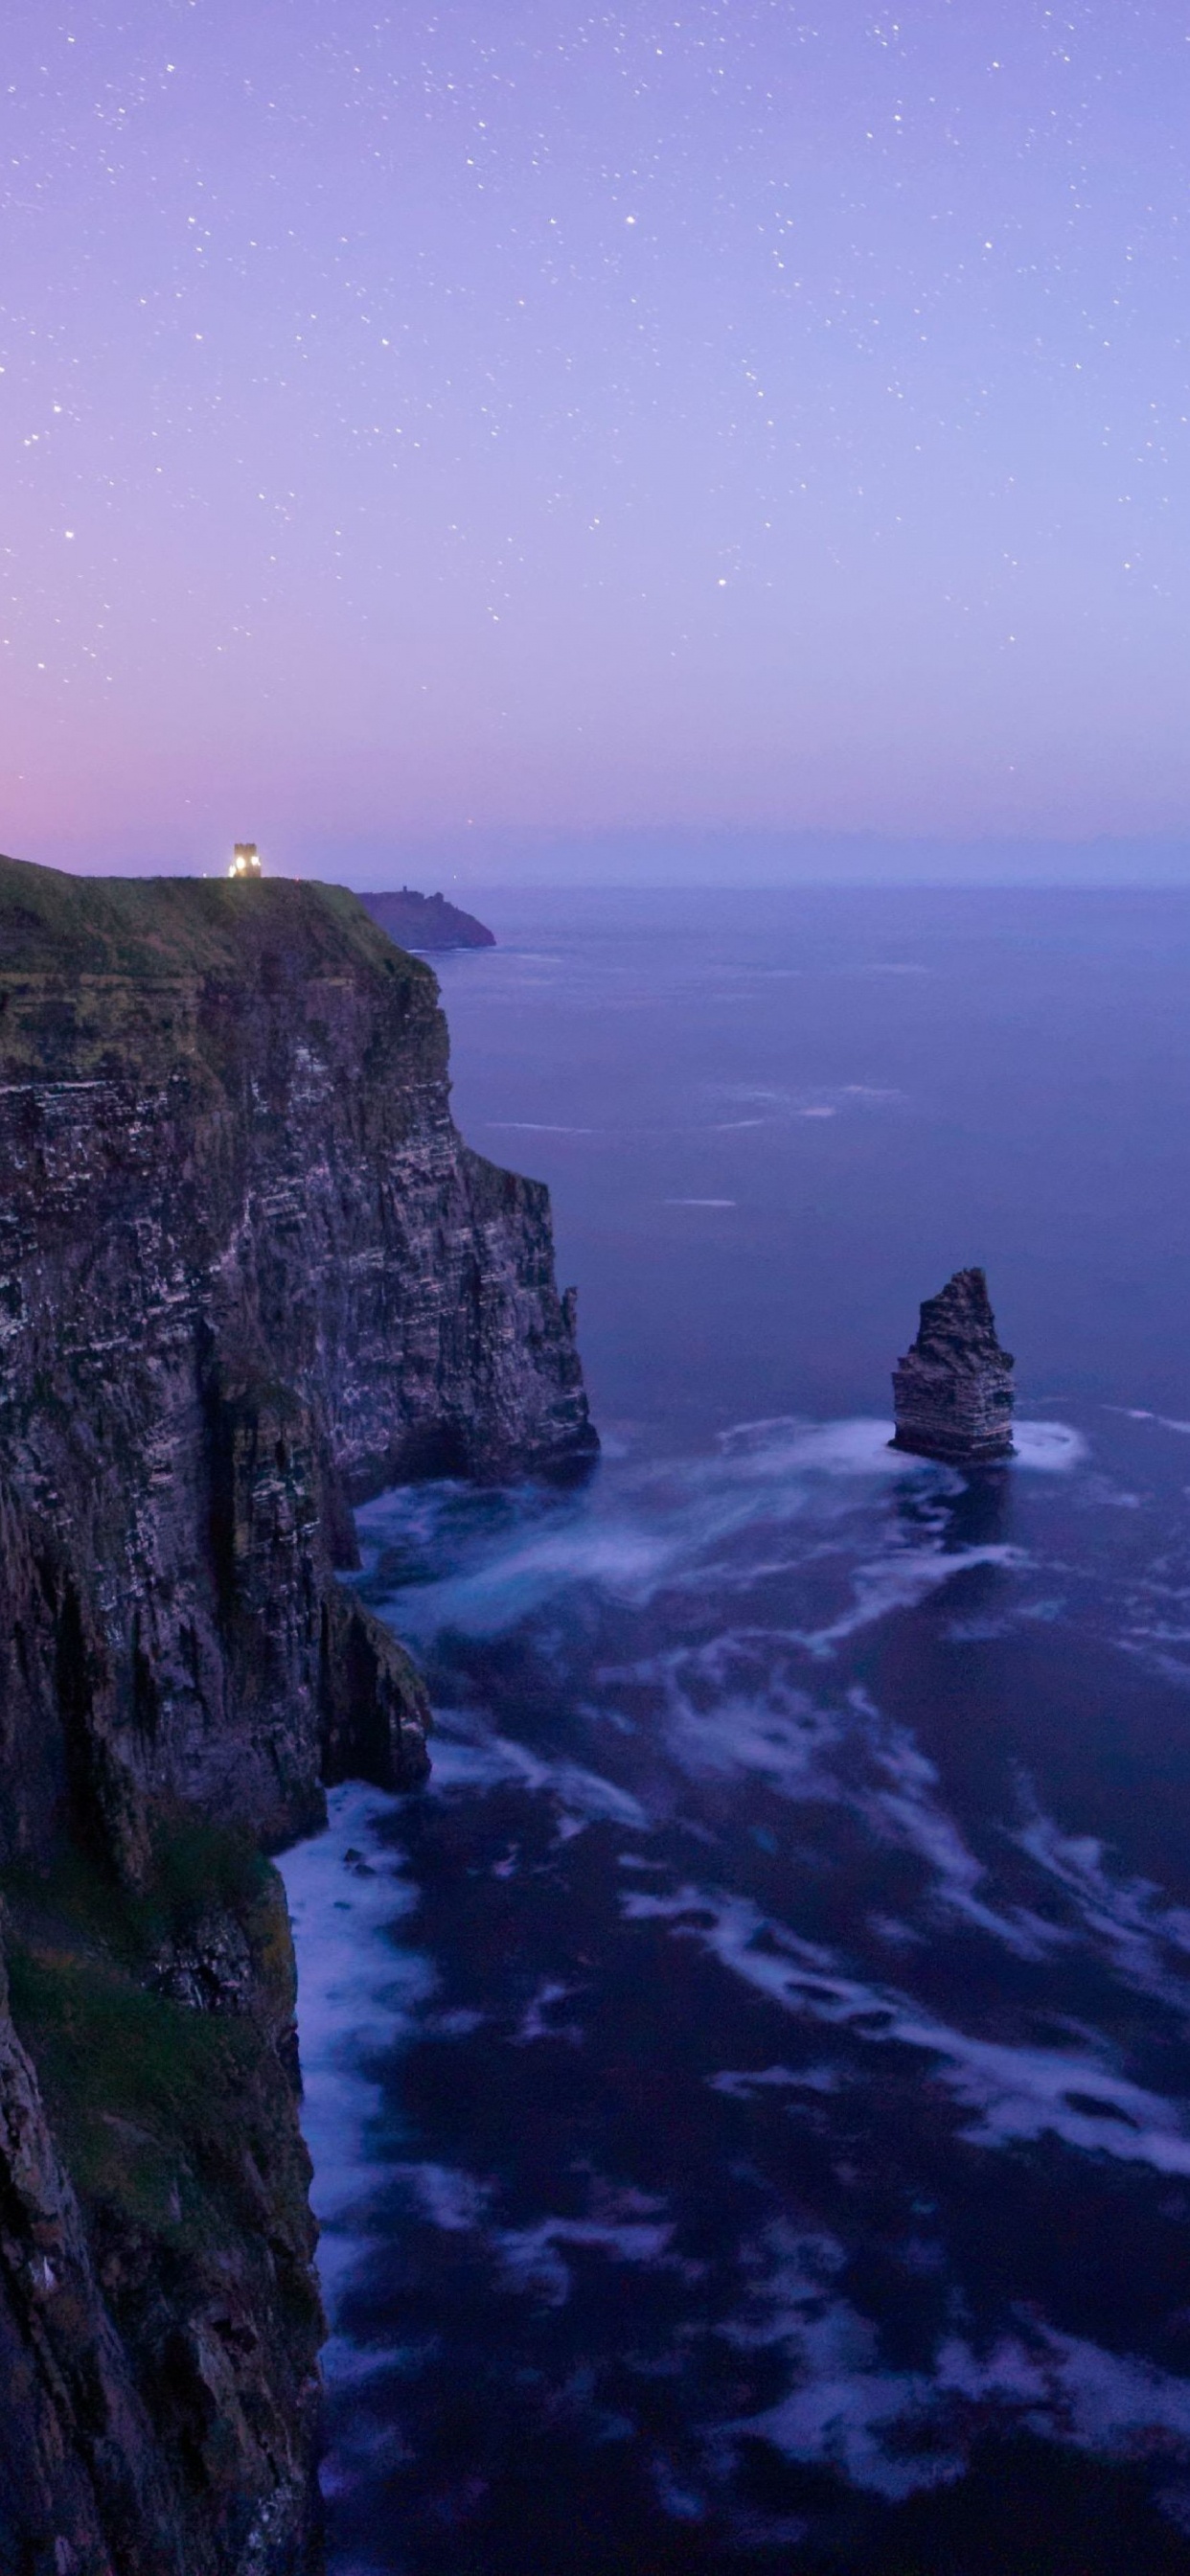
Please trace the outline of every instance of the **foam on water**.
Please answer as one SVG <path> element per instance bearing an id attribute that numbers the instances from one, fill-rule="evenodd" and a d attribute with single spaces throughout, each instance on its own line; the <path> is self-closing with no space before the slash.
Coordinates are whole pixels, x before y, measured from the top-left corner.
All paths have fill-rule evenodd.
<path id="1" fill-rule="evenodd" d="M 912 1609 L 959 1575 L 984 1565 L 1014 1570 L 1026 1562 L 1020 1550 L 1005 1544 L 943 1551 L 938 1545 L 928 1549 L 900 1548 L 881 1559 L 857 1567 L 853 1580 L 854 1596 L 851 1605 L 825 1626 L 804 1633 L 802 1642 L 817 1656 L 829 1655 L 857 1633 L 900 1610 Z"/>
<path id="2" fill-rule="evenodd" d="M 436 2387 L 437 2364 L 392 2333 L 379 2295 L 369 2303 L 368 2251 L 401 2230 L 401 2259 L 434 2314 L 435 2283 L 446 2285 L 450 2350 L 490 2310 L 515 2360 L 530 2423 L 581 2423 L 595 2448 L 636 2438 L 631 2410 L 604 2405 L 582 2338 L 598 2344 L 608 2304 L 636 2319 L 673 2315 L 646 2371 L 678 2390 L 716 2342 L 741 2356 L 730 2385 L 755 2392 L 691 2405 L 672 2446 L 659 2434 L 646 2463 L 658 2505 L 676 2523 L 718 2513 L 742 2546 L 792 2544 L 810 2524 L 749 2513 L 740 2502 L 740 2462 L 756 2442 L 892 2506 L 961 2475 L 993 2421 L 1108 2458 L 1190 2453 L 1190 2386 L 1153 2357 L 1109 2352 L 1058 2304 L 1027 2298 L 1005 2312 L 984 2287 L 970 2300 L 962 2231 L 932 2217 L 935 2190 L 1019 2194 L 1031 2160 L 1130 2192 L 1190 2185 L 1190 2115 L 1174 2089 L 1190 2029 L 1190 1913 L 1155 1881 L 1117 1864 L 1105 1839 L 1064 1823 L 1060 1774 L 1043 1797 L 1015 1753 L 994 1807 L 968 1793 L 967 1755 L 979 1753 L 961 1702 L 921 1735 L 902 1660 L 924 1635 L 946 1655 L 970 1640 L 1048 1637 L 1074 1580 L 1048 1537 L 1066 1482 L 1084 1516 L 1115 1501 L 1078 1432 L 1058 1422 L 1016 1425 L 1017 1465 L 1036 1498 L 1000 1518 L 1012 1477 L 974 1484 L 889 1448 L 891 1424 L 868 1417 L 737 1422 L 703 1453 L 640 1464 L 630 1442 L 586 1491 L 469 1496 L 458 1487 L 381 1497 L 359 1516 L 373 1598 L 393 1567 L 386 1607 L 399 1631 L 420 1641 L 435 1679 L 434 1771 L 409 1848 L 421 1850 L 434 1963 L 402 1945 L 417 1931 L 394 1848 L 402 1814 L 372 1792 L 336 1791 L 331 1833 L 288 1860 L 301 1974 L 308 2127 L 334 2333 L 329 2494 L 369 2493 L 390 2459 L 407 2390 Z M 668 2012 L 674 2002 L 673 2071 L 704 2105 L 726 2197 L 763 2159 L 770 2208 L 787 2210 L 758 2228 L 753 2210 L 709 2260 L 683 2199 L 681 2158 L 666 2161 L 669 2109 L 647 2116 L 634 2172 L 631 2126 L 614 2181 L 596 2181 L 606 2103 L 618 2099 L 621 2041 L 607 2020 L 615 1993 L 657 1999 L 627 2049 L 655 2052 L 642 2099 L 669 2062 Z M 891 2344 L 848 2228 L 863 2228 L 862 2202 L 884 2104 L 895 2104 L 899 2157 L 929 2172 L 926 2195 L 892 2238 L 908 2336 Z M 411 2132 L 378 2075 L 414 2030 L 463 2050 L 475 2038 L 495 2105 Z M 1101 1587 L 1104 1625 L 1176 1626 L 1181 1568 L 1163 1561 Z M 454 1955 L 446 1891 L 466 1867 L 469 1954 Z M 674 2105 L 674 2136 L 702 2156 L 690 2090 Z M 790 2173 L 831 2224 L 794 2225 Z M 955 1618 L 912 1615 L 956 1585 Z M 445 2098 L 467 2098 L 458 2054 Z M 376 2317 L 357 2347 L 343 2320 Z M 750 2381 L 749 2354 L 777 2365 Z"/>
<path id="3" fill-rule="evenodd" d="M 941 1800 L 938 1770 L 921 1751 L 909 1730 L 887 1718 L 864 1689 L 854 1685 L 840 1702 L 823 1705 L 790 1679 L 784 1663 L 790 1632 L 729 1631 L 703 1648 L 676 1649 L 603 1677 L 606 1685 L 649 1684 L 659 1699 L 659 1723 L 670 1756 L 690 1782 L 756 1777 L 779 1797 L 801 1806 L 826 1802 L 850 1807 L 877 1840 L 910 1850 L 926 1864 L 930 1906 L 962 1919 L 1023 1958 L 1039 1959 L 1072 1934 L 1027 1906 L 996 1907 L 987 1893 L 988 1871 Z M 1085 1930 L 1088 1925 L 1081 1881 L 1071 1872 L 1065 1878 Z M 1107 1904 L 1107 1880 L 1101 1876 L 1096 1906 Z M 1113 1940 L 1114 1955 L 1122 1952 L 1122 1933 Z M 1021 1835 L 1022 1848 L 1035 1849 L 1028 1835 Z M 654 1823 L 665 1809 L 654 1807 Z"/>
<path id="4" fill-rule="evenodd" d="M 1081 1434 L 1070 1427 L 1057 1422 L 1019 1420 L 1014 1423 L 1013 1436 L 1017 1465 L 1023 1468 L 1066 1475 L 1084 1461 L 1088 1453 L 1088 1444 Z"/>
<path id="5" fill-rule="evenodd" d="M 1146 2165 L 1163 2174 L 1190 2176 L 1190 2133 L 1183 2108 L 1115 2074 L 1102 2047 L 1084 2054 L 991 2042 L 949 2026 L 901 1993 L 838 1973 L 827 1951 L 803 1941 L 748 1899 L 688 1884 L 665 1896 L 624 1890 L 619 1901 L 626 1920 L 668 1922 L 675 1937 L 695 1940 L 734 1975 L 787 2012 L 835 2027 L 866 2047 L 904 2046 L 934 2060 L 933 2073 L 974 2116 L 962 2133 L 970 2141 L 995 2148 L 1052 2134 L 1074 2148 Z"/>
<path id="6" fill-rule="evenodd" d="M 1088 2339 L 1062 2333 L 1039 2316 L 981 2353 L 961 2333 L 946 2333 L 936 2344 L 929 2369 L 893 2371 L 880 2366 L 874 2326 L 831 2288 L 846 2259 L 843 2247 L 821 2235 L 804 2236 L 777 2224 L 755 2250 L 752 2303 L 721 2332 L 740 2348 L 779 2348 L 795 2383 L 774 2405 L 723 2430 L 719 2441 L 761 2436 L 790 2458 L 840 2467 L 851 2483 L 893 2501 L 960 2476 L 987 2411 L 994 2407 L 1002 2424 L 1121 2459 L 1148 2457 L 1163 2438 L 1182 2447 L 1190 2436 L 1190 2383 L 1147 2362 L 1113 2354 Z"/>
<path id="7" fill-rule="evenodd" d="M 368 2062 L 390 2057 L 434 1985 L 428 1961 L 392 1936 L 416 1908 L 417 1898 L 396 1854 L 380 1841 L 375 1827 L 395 1811 L 397 1802 L 374 1790 L 353 1783 L 329 1793 L 329 1824 L 322 1834 L 289 1850 L 279 1861 L 289 1904 L 298 1966 L 304 2133 L 315 2165 L 311 2198 L 320 2227 L 319 2270 L 332 2328 L 340 2289 L 370 2241 L 367 2196 L 385 2177 L 389 2167 L 369 2154 L 369 2133 L 382 2104 L 383 2091 Z"/>
<path id="8" fill-rule="evenodd" d="M 596 2250 L 615 2262 L 653 2266 L 666 2259 L 675 2232 L 672 2224 L 631 2219 L 618 2222 L 545 2217 L 528 2228 L 498 2232 L 492 2240 L 506 2285 L 556 2308 L 564 2304 L 571 2294 L 573 2273 L 561 2250 L 565 2247 Z"/>
<path id="9" fill-rule="evenodd" d="M 514 1740 L 497 1734 L 476 1715 L 444 1710 L 438 1715 L 430 1786 L 432 1794 L 475 1793 L 509 1782 L 550 1798 L 557 1810 L 560 1830 L 567 1836 L 598 1820 L 612 1822 L 629 1831 L 645 1829 L 649 1818 L 638 1800 L 614 1783 L 568 1760 L 551 1762 Z"/>
<path id="10" fill-rule="evenodd" d="M 752 1586 L 762 1572 L 754 1557 L 733 1567 L 720 1560 L 749 1530 L 869 1518 L 893 1486 L 944 1506 L 964 1490 L 956 1472 L 892 1449 L 890 1423 L 862 1418 L 818 1424 L 779 1418 L 735 1426 L 721 1437 L 714 1454 L 641 1469 L 610 1462 L 593 1489 L 560 1503 L 535 1496 L 512 1501 L 508 1525 L 462 1543 L 458 1568 L 433 1581 L 401 1586 L 385 1603 L 397 1627 L 417 1638 L 450 1629 L 476 1637 L 506 1633 L 575 1587 L 590 1586 L 627 1603 L 645 1606 L 666 1586 L 703 1587 L 710 1578 Z M 884 1527 L 880 1552 L 857 1567 L 853 1604 L 806 1639 L 822 1654 L 896 1608 L 909 1607 L 968 1567 L 1021 1564 L 1020 1552 L 1008 1547 L 947 1548 L 941 1525 L 929 1543 L 907 1544 L 902 1530 Z M 1018 1425 L 1021 1466 L 1065 1475 L 1084 1454 L 1080 1436 L 1060 1424 Z M 400 1531 L 411 1504 L 401 1495 L 380 1497 L 359 1514 L 361 1535 L 374 1553 Z"/>
<path id="11" fill-rule="evenodd" d="M 1016 1836 L 1020 1846 L 1044 1875 L 1070 1898 L 1082 1934 L 1110 1960 L 1114 1973 L 1138 1993 L 1147 1993 L 1172 2006 L 1190 2031 L 1190 1909 L 1170 1902 L 1156 1885 L 1141 1879 L 1121 1880 L 1110 1872 L 1102 1842 L 1096 1837 L 1066 1833 L 1030 1799 L 1030 1814 Z"/>

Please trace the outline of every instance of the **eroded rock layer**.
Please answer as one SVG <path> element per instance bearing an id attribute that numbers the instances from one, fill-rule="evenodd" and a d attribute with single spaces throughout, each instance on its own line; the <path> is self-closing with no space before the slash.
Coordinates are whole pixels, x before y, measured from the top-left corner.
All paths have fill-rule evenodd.
<path id="1" fill-rule="evenodd" d="M 893 1373 L 895 1436 L 893 1446 L 960 1466 L 987 1463 L 1012 1456 L 1013 1360 L 1000 1346 L 983 1270 L 971 1267 L 957 1272 L 938 1295 L 922 1303 L 918 1336 Z"/>
<path id="2" fill-rule="evenodd" d="M 469 1153 L 449 1119 L 446 1033 L 431 972 L 393 946 L 345 891 L 279 882 L 87 881 L 0 861 L 0 1861 L 9 1875 L 15 2023 L 0 2006 L 0 2344 L 23 2392 L 0 2464 L 0 2570 L 266 2576 L 305 2563 L 310 2411 L 319 2324 L 294 2103 L 287 1921 L 265 1881 L 243 1884 L 214 1844 L 203 1884 L 177 1898 L 177 1856 L 200 1821 L 256 1851 L 319 1822 L 325 1780 L 354 1775 L 405 1787 L 424 1773 L 427 1708 L 414 1668 L 335 1573 L 354 1561 L 350 1504 L 399 1476 L 431 1469 L 481 1477 L 572 1469 L 595 1449 L 574 1341 L 572 1302 L 556 1290 L 547 1192 Z M 127 2033 L 85 2131 L 108 2122 L 103 2157 L 84 2151 L 71 2113 L 114 2027 Z M 109 1918 L 94 1889 L 110 1886 L 126 1911 Z M 74 1978 L 79 2010 L 57 2011 Z M 224 2104 L 216 2136 L 203 2104 Z"/>

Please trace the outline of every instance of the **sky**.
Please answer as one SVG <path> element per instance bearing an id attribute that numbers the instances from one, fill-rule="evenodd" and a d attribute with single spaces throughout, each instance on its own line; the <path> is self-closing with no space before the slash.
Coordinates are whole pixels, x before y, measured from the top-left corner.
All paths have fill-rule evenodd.
<path id="1" fill-rule="evenodd" d="M 331 0 L 6 0 L 0 78 L 0 848 L 75 867 L 220 867 L 234 838 L 257 837 L 269 865 L 381 883 L 414 851 L 442 875 L 682 871 L 682 851 L 738 849 L 830 874 L 873 842 L 1017 851 L 1086 842 L 1135 855 L 1151 838 L 1190 876 L 1190 324 L 1181 236 L 1190 218 L 1190 12 L 1168 0 L 909 0 L 898 10 L 837 0 L 680 0 L 608 11 L 557 0 L 455 0 L 436 9 Z"/>

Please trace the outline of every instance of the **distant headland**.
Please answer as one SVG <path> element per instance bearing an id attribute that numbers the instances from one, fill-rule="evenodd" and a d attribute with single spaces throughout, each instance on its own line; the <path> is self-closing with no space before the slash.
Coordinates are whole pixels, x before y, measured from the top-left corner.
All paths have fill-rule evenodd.
<path id="1" fill-rule="evenodd" d="M 428 896 L 403 886 L 399 891 L 362 893 L 357 897 L 374 922 L 404 949 L 423 952 L 463 948 L 480 948 L 496 945 L 494 934 L 477 919 L 450 902 L 439 892 Z"/>

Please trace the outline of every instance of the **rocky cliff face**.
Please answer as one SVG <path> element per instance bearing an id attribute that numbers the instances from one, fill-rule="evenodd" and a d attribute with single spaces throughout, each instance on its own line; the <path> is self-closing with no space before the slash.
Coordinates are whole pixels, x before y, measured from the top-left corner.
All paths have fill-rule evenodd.
<path id="1" fill-rule="evenodd" d="M 179 2569 L 258 2576 L 300 2565 L 306 2538 L 309 2395 L 318 2331 L 284 1999 L 288 1937 L 265 1880 L 228 1895 L 226 1842 L 210 1845 L 205 1888 L 177 1897 L 177 1857 L 201 1818 L 273 1845 L 319 1821 L 325 1781 L 356 1774 L 401 1787 L 425 1771 L 425 1705 L 416 1674 L 335 1573 L 354 1561 L 350 1503 L 400 1476 L 430 1470 L 485 1477 L 573 1470 L 594 1450 L 568 1301 L 555 1290 L 547 1193 L 467 1152 L 449 1120 L 445 1030 L 431 973 L 390 943 L 343 891 L 281 883 L 81 881 L 0 861 L 0 1861 L 9 1872 L 16 2027 L 0 2012 L 0 2278 L 27 2399 L 10 2417 L 0 2519 L 0 2570 Z M 82 2147 L 76 2113 L 97 2059 L 111 2071 L 90 2125 L 110 2123 L 99 2160 Z M 122 1890 L 114 1922 L 94 1893 Z"/>
<path id="2" fill-rule="evenodd" d="M 276 1873 L 247 1848 L 179 1824 L 159 1842 L 147 1891 L 135 1897 L 68 1853 L 15 1881 L 5 1936 L 9 1973 L 0 1986 L 0 2566 L 10 2576 L 294 2576 L 318 2565 L 314 2471 L 320 2329 L 306 2163 L 296 2119 L 292 1961 L 285 1904 Z"/>
<path id="3" fill-rule="evenodd" d="M 983 1271 L 972 1267 L 956 1273 L 937 1296 L 922 1303 L 917 1339 L 894 1371 L 895 1447 L 958 1465 L 988 1463 L 1012 1456 L 1013 1359 L 1000 1347 Z"/>

